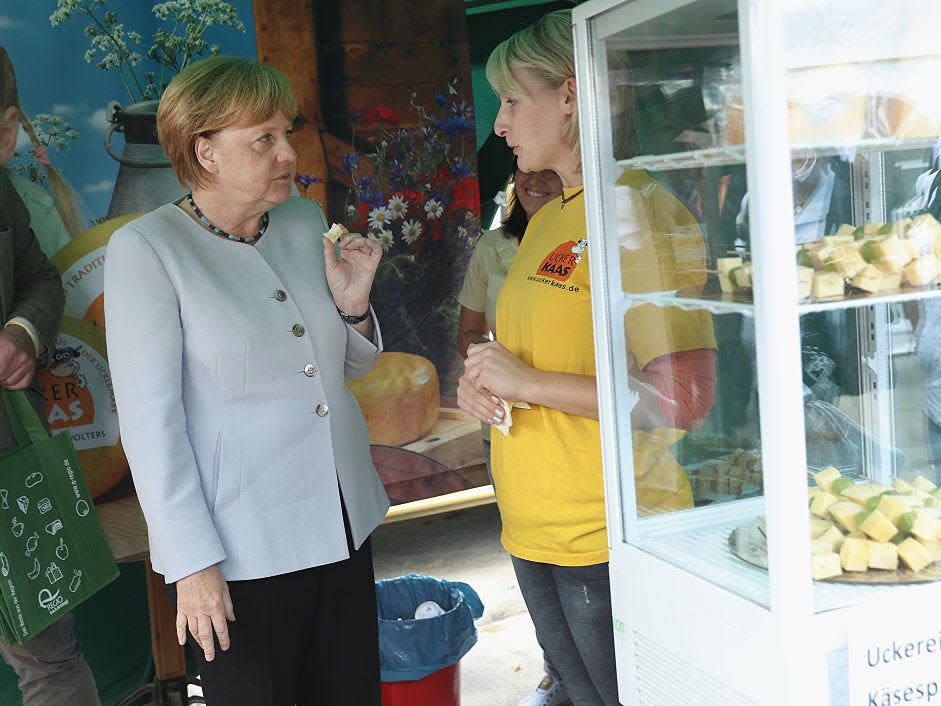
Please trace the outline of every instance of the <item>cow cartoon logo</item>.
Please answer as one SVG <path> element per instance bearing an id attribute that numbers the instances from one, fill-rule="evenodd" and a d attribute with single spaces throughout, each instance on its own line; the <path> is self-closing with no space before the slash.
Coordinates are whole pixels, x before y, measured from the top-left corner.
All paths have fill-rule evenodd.
<path id="1" fill-rule="evenodd" d="M 52 431 L 87 424 L 94 418 L 94 403 L 87 379 L 80 369 L 83 352 L 83 346 L 56 345 L 47 373 L 43 378 L 46 400 L 46 410 Z"/>

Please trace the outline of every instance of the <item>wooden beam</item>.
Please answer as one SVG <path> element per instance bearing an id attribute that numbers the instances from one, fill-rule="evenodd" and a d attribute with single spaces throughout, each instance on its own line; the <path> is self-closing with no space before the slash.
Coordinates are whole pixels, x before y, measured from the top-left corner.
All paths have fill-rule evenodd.
<path id="1" fill-rule="evenodd" d="M 299 114 L 305 125 L 295 133 L 294 143 L 298 153 L 298 174 L 311 173 L 325 180 L 328 174 L 328 167 L 321 136 L 323 122 L 321 113 L 316 38 L 313 15 L 312 0 L 253 0 L 253 7 L 258 58 L 261 62 L 278 68 L 290 79 L 297 93 L 299 102 Z M 326 213 L 329 209 L 326 183 L 312 184 L 305 192 L 306 198 L 320 202 Z"/>

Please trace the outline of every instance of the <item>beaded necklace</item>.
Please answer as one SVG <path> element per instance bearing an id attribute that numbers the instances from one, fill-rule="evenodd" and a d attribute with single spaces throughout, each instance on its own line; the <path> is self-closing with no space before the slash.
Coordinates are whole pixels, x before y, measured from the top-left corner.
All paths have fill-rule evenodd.
<path id="1" fill-rule="evenodd" d="M 251 245 L 256 244 L 261 237 L 265 234 L 269 223 L 269 216 L 267 211 L 261 216 L 261 226 L 257 234 L 247 237 L 237 236 L 226 231 L 213 224 L 201 211 L 192 198 L 192 191 L 186 195 L 187 202 L 190 206 L 202 225 L 213 234 L 226 239 Z"/>

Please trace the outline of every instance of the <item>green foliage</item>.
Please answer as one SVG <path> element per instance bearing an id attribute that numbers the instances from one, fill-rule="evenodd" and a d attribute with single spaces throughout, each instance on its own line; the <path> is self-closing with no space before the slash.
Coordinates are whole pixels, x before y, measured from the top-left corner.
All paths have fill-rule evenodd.
<path id="1" fill-rule="evenodd" d="M 135 48 L 143 41 L 140 33 L 125 28 L 114 11 L 105 9 L 108 0 L 58 0 L 56 11 L 50 15 L 50 23 L 55 27 L 75 16 L 84 15 L 89 21 L 84 30 L 91 44 L 84 57 L 87 63 L 94 63 L 102 70 L 117 70 L 132 101 L 157 100 L 173 76 L 195 59 L 207 54 L 217 55 L 220 47 L 207 43 L 204 34 L 212 26 L 230 26 L 242 32 L 245 28 L 234 5 L 218 0 L 176 0 L 155 4 L 152 9 L 154 16 L 165 25 L 155 31 L 151 46 L 146 52 L 146 57 L 160 66 L 160 72 L 146 71 L 139 75 L 143 55 Z"/>

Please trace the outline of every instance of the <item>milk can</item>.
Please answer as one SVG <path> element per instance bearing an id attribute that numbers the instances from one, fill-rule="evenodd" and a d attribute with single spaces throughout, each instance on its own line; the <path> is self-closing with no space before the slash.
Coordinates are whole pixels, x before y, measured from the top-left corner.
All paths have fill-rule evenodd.
<path id="1" fill-rule="evenodd" d="M 175 176 L 165 152 L 157 140 L 156 115 L 158 100 L 133 103 L 125 108 L 116 102 L 108 103 L 109 125 L 104 138 L 105 149 L 120 165 L 107 215 L 108 220 L 117 216 L 140 211 L 148 211 L 178 198 L 185 193 Z M 116 153 L 111 143 L 113 132 L 122 132 L 124 137 L 124 148 L 121 154 Z"/>

